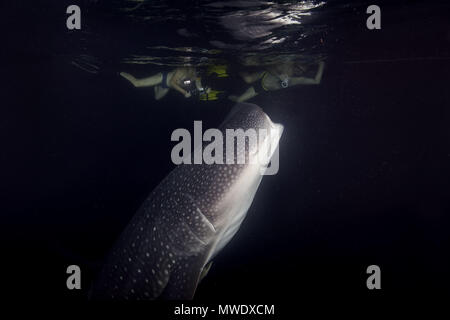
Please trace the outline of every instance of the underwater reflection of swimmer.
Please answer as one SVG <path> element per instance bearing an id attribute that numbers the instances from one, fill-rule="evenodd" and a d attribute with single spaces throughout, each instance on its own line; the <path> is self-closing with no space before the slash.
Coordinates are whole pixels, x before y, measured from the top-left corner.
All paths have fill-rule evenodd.
<path id="1" fill-rule="evenodd" d="M 242 102 L 250 99 L 258 95 L 259 93 L 278 90 L 297 85 L 303 85 L 320 84 L 322 77 L 325 63 L 322 61 L 319 62 L 316 74 L 313 78 L 302 76 L 305 72 L 305 69 L 300 65 L 293 62 L 289 62 L 269 67 L 265 70 L 261 72 L 249 73 L 242 73 L 240 74 L 246 83 L 253 85 L 245 91 L 242 95 L 238 96 L 232 95 L 228 97 L 231 101 Z"/>
<path id="2" fill-rule="evenodd" d="M 154 87 L 155 93 L 155 99 L 158 100 L 164 97 L 168 93 L 170 89 L 175 89 L 187 98 L 191 97 L 191 93 L 189 89 L 193 83 L 194 84 L 199 87 L 195 68 L 187 67 L 181 67 L 169 72 L 161 72 L 155 75 L 145 78 L 137 79 L 131 74 L 123 72 L 120 73 L 121 76 L 129 81 L 136 87 Z"/>

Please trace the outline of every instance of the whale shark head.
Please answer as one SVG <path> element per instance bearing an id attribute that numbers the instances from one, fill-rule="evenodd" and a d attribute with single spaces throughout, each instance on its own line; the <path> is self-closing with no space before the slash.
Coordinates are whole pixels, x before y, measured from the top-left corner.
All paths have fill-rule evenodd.
<path id="1" fill-rule="evenodd" d="M 279 141 L 283 131 L 283 126 L 272 122 L 262 109 L 253 104 L 238 104 L 230 113 L 219 129 L 225 136 L 229 130 L 247 132 L 251 130 L 266 132 L 255 139 L 250 139 L 239 148 L 239 141 L 224 142 L 226 150 L 234 149 L 233 153 L 223 155 L 224 164 L 182 164 L 175 168 L 149 195 L 117 241 L 92 290 L 92 297 L 98 299 L 119 299 L 140 300 L 163 299 L 192 299 L 202 273 L 206 266 L 232 238 L 238 230 L 248 211 L 263 176 L 273 165 L 268 166 L 268 161 L 258 161 L 272 159 L 277 153 Z M 241 163 L 237 160 L 243 157 L 248 160 Z"/>
<path id="2" fill-rule="evenodd" d="M 260 166 L 259 170 L 262 175 L 272 175 L 278 173 L 278 163 L 275 163 L 276 167 L 268 171 L 270 160 L 278 161 L 278 145 L 284 129 L 283 125 L 272 122 L 266 113 L 256 105 L 247 103 L 239 103 L 234 107 L 220 128 L 226 137 L 226 152 L 230 147 L 236 149 L 233 159 L 226 159 L 226 163 L 242 163 L 244 158 L 246 164 L 252 164 Z M 230 140 L 230 136 L 237 139 L 236 143 Z M 245 147 L 238 143 L 244 141 L 246 143 Z"/>

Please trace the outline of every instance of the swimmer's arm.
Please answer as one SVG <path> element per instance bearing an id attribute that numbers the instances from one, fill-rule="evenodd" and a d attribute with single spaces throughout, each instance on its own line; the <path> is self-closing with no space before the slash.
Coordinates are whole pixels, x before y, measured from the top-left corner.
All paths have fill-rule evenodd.
<path id="1" fill-rule="evenodd" d="M 253 86 L 249 88 L 241 95 L 239 96 L 230 96 L 229 99 L 236 102 L 243 102 L 248 100 L 258 95 Z"/>
<path id="2" fill-rule="evenodd" d="M 294 85 L 301 84 L 307 85 L 308 84 L 317 85 L 315 84 L 320 84 L 323 74 L 324 66 L 325 64 L 322 60 L 320 63 L 319 61 L 319 66 L 315 77 L 314 78 L 300 77 L 294 77 L 290 78 L 290 84 Z"/>
<path id="3" fill-rule="evenodd" d="M 198 90 L 200 91 L 205 88 L 202 87 L 201 78 L 197 77 L 196 79 L 195 77 L 195 85 L 197 89 Z"/>
<path id="4" fill-rule="evenodd" d="M 181 87 L 175 82 L 176 83 L 171 83 L 171 86 L 176 90 L 185 96 L 189 93 L 184 89 Z"/>
<path id="5" fill-rule="evenodd" d="M 255 72 L 253 73 L 241 72 L 240 75 L 246 83 L 250 84 L 255 82 L 259 80 L 262 76 L 264 72 Z"/>
<path id="6" fill-rule="evenodd" d="M 177 69 L 170 82 L 170 86 L 185 96 L 188 94 L 186 90 L 179 86 L 178 81 L 182 78 L 183 74 L 184 74 L 182 70 L 178 69 Z"/>

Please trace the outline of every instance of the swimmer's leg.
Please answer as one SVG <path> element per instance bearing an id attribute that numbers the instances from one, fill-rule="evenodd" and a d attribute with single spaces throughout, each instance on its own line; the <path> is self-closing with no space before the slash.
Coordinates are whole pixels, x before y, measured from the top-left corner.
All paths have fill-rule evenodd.
<path id="1" fill-rule="evenodd" d="M 128 80 L 130 82 L 136 87 L 149 87 L 161 84 L 163 77 L 162 73 L 159 73 L 153 76 L 141 79 L 137 79 L 132 75 L 121 71 L 120 75 L 124 78 Z"/>
<path id="2" fill-rule="evenodd" d="M 162 86 L 158 85 L 154 87 L 155 93 L 155 99 L 158 100 L 162 99 L 168 93 L 170 89 L 168 88 L 163 88 Z"/>

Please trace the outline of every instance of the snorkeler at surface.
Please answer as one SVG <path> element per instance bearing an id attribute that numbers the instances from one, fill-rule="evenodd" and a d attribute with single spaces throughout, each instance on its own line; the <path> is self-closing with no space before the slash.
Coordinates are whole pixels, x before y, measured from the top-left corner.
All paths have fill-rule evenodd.
<path id="1" fill-rule="evenodd" d="M 189 89 L 193 83 L 199 90 L 201 85 L 196 75 L 196 69 L 191 67 L 181 67 L 169 72 L 161 72 L 155 75 L 146 78 L 136 79 L 133 75 L 123 72 L 119 74 L 132 83 L 136 87 L 154 87 L 155 93 L 155 99 L 158 100 L 164 97 L 168 93 L 170 89 L 174 89 L 181 93 L 184 97 L 188 98 L 191 97 L 191 93 Z"/>
<path id="2" fill-rule="evenodd" d="M 301 85 L 320 84 L 325 64 L 323 61 L 319 62 L 317 71 L 314 78 L 305 77 L 300 75 L 304 74 L 305 70 L 302 66 L 291 61 L 283 64 L 272 66 L 261 72 L 249 73 L 242 73 L 240 74 L 246 83 L 253 85 L 245 91 L 242 95 L 238 96 L 233 95 L 229 96 L 229 99 L 236 102 L 242 102 L 250 99 L 258 95 L 259 93 L 278 90 L 297 85 Z"/>

